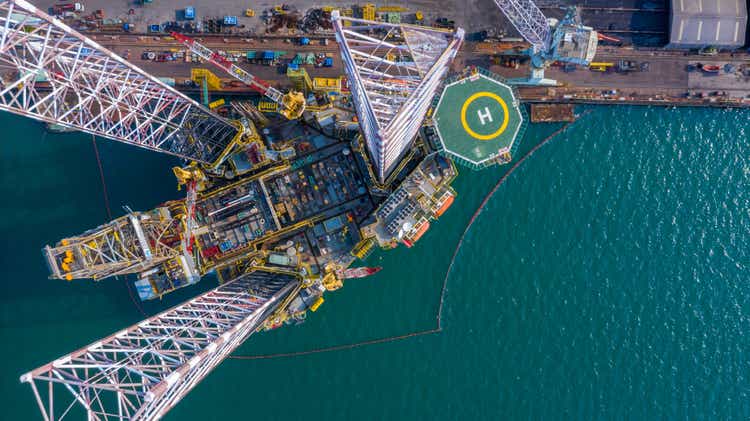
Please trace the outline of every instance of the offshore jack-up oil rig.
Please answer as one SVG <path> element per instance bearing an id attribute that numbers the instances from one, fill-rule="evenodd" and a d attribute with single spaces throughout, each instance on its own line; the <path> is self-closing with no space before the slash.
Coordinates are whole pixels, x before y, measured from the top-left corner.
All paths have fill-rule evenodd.
<path id="1" fill-rule="evenodd" d="M 299 92 L 282 93 L 189 38 L 177 36 L 185 46 L 278 104 L 278 117 L 262 128 L 253 121 L 257 111 L 250 102 L 233 102 L 228 118 L 218 115 L 23 0 L 0 1 L 0 61 L 5 65 L 0 90 L 0 109 L 46 122 L 183 158 L 187 164 L 173 170 L 187 198 L 168 202 L 147 212 L 127 210 L 125 215 L 79 235 L 68 237 L 42 250 L 53 279 L 101 279 L 133 274 L 140 299 L 152 299 L 194 283 L 209 271 L 218 274 L 219 287 L 29 372 L 20 378 L 30 385 L 44 418 L 159 419 L 253 332 L 303 320 L 307 311 L 322 305 L 324 292 L 340 288 L 344 279 L 371 272 L 347 269 L 355 259 L 365 257 L 377 243 L 390 248 L 401 242 L 410 245 L 427 230 L 425 222 L 443 213 L 454 196 L 450 184 L 457 174 L 453 162 L 433 152 L 418 135 L 431 101 L 462 41 L 462 32 L 353 20 L 344 27 L 339 17 L 336 26 L 352 89 L 354 107 L 312 104 Z M 400 184 L 407 197 L 391 201 L 388 209 L 379 208 Z"/>
<path id="2" fill-rule="evenodd" d="M 463 38 L 463 29 L 447 30 L 363 20 L 331 13 L 351 95 L 322 104 L 301 92 L 282 93 L 187 36 L 172 35 L 202 59 L 217 66 L 277 104 L 277 115 L 269 123 L 249 101 L 232 102 L 228 117 L 221 117 L 24 0 L 0 0 L 0 61 L 3 65 L 0 109 L 70 129 L 179 157 L 187 164 L 172 169 L 187 198 L 168 202 L 150 211 L 133 211 L 80 235 L 68 237 L 42 250 L 53 279 L 101 279 L 133 274 L 140 299 L 153 299 L 199 281 L 206 273 L 216 272 L 221 285 L 188 301 L 22 375 L 20 380 L 30 385 L 44 419 L 159 419 L 253 332 L 301 321 L 323 303 L 323 293 L 341 288 L 344 279 L 368 274 L 374 270 L 346 269 L 358 258 L 365 258 L 374 247 L 411 246 L 450 205 L 456 195 L 450 186 L 457 172 L 449 153 L 442 151 L 428 116 Z M 500 93 L 482 95 L 499 102 L 473 111 L 475 94 L 464 105 L 481 120 L 461 118 L 465 125 L 493 121 L 490 109 L 518 109 L 516 98 Z M 465 91 L 473 82 L 492 88 L 494 81 L 473 74 L 455 84 Z M 507 144 L 501 158 L 495 151 L 483 161 L 506 162 L 511 147 Z M 522 118 L 519 112 L 513 131 L 518 134 Z"/>

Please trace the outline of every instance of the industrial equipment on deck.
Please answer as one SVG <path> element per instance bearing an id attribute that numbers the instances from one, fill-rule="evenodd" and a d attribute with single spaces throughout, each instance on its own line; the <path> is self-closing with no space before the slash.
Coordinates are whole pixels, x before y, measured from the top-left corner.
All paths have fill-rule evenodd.
<path id="1" fill-rule="evenodd" d="M 404 182 L 390 202 L 395 208 L 381 207 L 380 218 L 373 218 L 373 211 L 384 198 L 373 195 L 347 136 L 334 137 L 313 130 L 314 125 L 292 122 L 263 128 L 264 140 L 248 119 L 258 110 L 234 104 L 219 111 L 245 110 L 226 120 L 23 0 L 0 0 L 0 61 L 5 67 L 0 84 L 0 109 L 188 159 L 190 164 L 173 169 L 180 185 L 187 185 L 187 199 L 169 201 L 148 212 L 132 212 L 77 236 L 71 236 L 44 250 L 52 277 L 64 279 L 87 278 L 98 280 L 121 274 L 138 274 L 135 284 L 140 299 L 154 299 L 199 280 L 206 272 L 215 271 L 222 286 L 22 375 L 21 381 L 30 385 L 44 420 L 68 418 L 153 420 L 161 418 L 230 353 L 255 331 L 303 321 L 307 310 L 314 311 L 324 302 L 323 293 L 341 287 L 340 275 L 358 276 L 375 270 L 343 271 L 359 256 L 366 256 L 381 238 L 390 247 L 398 240 L 410 247 L 426 232 L 431 219 L 439 217 L 451 204 L 456 193 L 448 186 L 457 174 L 452 162 L 434 154 L 425 159 L 427 145 L 420 144 L 398 163 L 399 155 L 410 145 L 422 123 L 429 104 L 461 42 L 462 31 L 442 31 L 404 25 L 378 24 L 374 32 L 380 37 L 381 26 L 405 38 L 396 45 L 388 34 L 379 40 L 372 56 L 380 64 L 374 68 L 360 61 L 369 35 L 359 32 L 359 22 L 343 38 L 345 53 L 358 77 L 356 93 L 374 99 L 357 107 L 382 120 L 367 120 L 382 127 L 362 126 L 387 131 L 387 139 L 400 142 L 397 148 L 380 151 L 395 169 L 393 179 Z M 306 108 L 300 93 L 282 94 L 193 41 L 190 47 L 273 99 L 267 103 L 290 118 L 298 117 Z M 312 86 L 315 92 L 346 91 L 339 79 Z M 334 126 L 340 113 L 348 127 L 353 117 L 349 109 L 325 111 Z M 194 72 L 193 77 L 211 84 L 210 72 Z M 364 224 L 371 228 L 381 226 L 382 235 L 365 230 Z M 395 123 L 385 126 L 389 111 Z M 323 127 L 319 118 L 309 121 Z"/>
<path id="2" fill-rule="evenodd" d="M 51 278 L 71 280 L 78 278 L 91 278 L 95 279 L 144 271 L 171 259 L 184 258 L 179 248 L 181 230 L 180 221 L 172 217 L 169 210 L 164 207 L 147 213 L 137 213 L 131 212 L 109 223 L 89 231 L 79 236 L 63 239 L 54 247 L 45 246 L 44 253 L 51 272 Z M 195 268 L 185 271 L 195 273 Z"/>
<path id="3" fill-rule="evenodd" d="M 290 168 L 284 161 L 243 178 L 233 160 L 241 153 L 256 163 L 265 158 L 258 158 L 257 132 L 249 121 L 226 120 L 24 0 L 0 0 L 0 63 L 4 68 L 0 82 L 0 109 L 17 114 L 190 160 L 191 164 L 174 170 L 180 183 L 188 185 L 188 199 L 168 202 L 149 212 L 132 212 L 77 236 L 68 237 L 43 251 L 53 278 L 65 279 L 86 278 L 97 280 L 117 275 L 138 273 L 136 284 L 141 299 L 151 299 L 198 281 L 205 270 L 234 271 L 231 281 L 205 294 L 23 375 L 20 380 L 30 384 L 44 419 L 159 419 L 253 332 L 303 317 L 306 311 L 321 304 L 324 287 L 311 269 L 304 285 L 294 266 L 285 270 L 264 268 L 262 254 L 254 251 L 261 240 L 274 246 L 303 229 L 319 230 L 317 223 L 340 217 L 335 212 L 355 213 L 373 210 L 363 186 L 350 177 L 338 185 L 326 181 L 345 172 L 330 173 L 342 160 L 354 160 L 347 154 L 324 156 L 326 163 L 317 162 L 317 172 L 307 167 L 304 187 L 310 181 L 336 201 L 330 210 L 323 194 L 306 191 L 305 203 L 320 202 L 314 211 L 281 227 L 261 178 Z M 345 256 L 351 248 L 336 235 L 326 233 L 313 240 L 331 256 Z M 301 114 L 305 104 L 280 100 L 289 116 Z M 284 183 L 268 189 L 280 196 L 279 189 L 293 196 Z M 209 195 L 206 185 L 221 177 Z M 358 230 L 353 230 L 350 241 L 359 243 Z M 282 94 L 271 88 L 265 92 L 277 98 Z M 333 248 L 344 243 L 343 251 Z M 341 150 L 329 147 L 330 154 Z"/>
<path id="4" fill-rule="evenodd" d="M 193 53 L 223 69 L 232 76 L 256 90 L 276 103 L 280 106 L 279 112 L 290 120 L 299 118 L 303 114 L 305 107 L 305 99 L 303 94 L 299 92 L 291 91 L 285 94 L 274 88 L 264 81 L 254 76 L 231 62 L 221 55 L 213 51 L 187 36 L 173 31 L 171 35 L 189 48 Z"/>

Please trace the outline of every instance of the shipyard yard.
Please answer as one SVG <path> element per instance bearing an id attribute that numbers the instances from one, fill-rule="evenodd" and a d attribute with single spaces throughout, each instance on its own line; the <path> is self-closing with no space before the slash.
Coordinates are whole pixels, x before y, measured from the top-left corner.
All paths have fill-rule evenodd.
<path id="1" fill-rule="evenodd" d="M 633 0 L 624 0 L 619 2 L 597 1 L 580 2 L 553 1 L 539 2 L 540 9 L 551 17 L 562 19 L 567 6 L 579 6 L 582 22 L 617 40 L 601 42 L 594 61 L 598 63 L 611 63 L 613 67 L 605 71 L 591 71 L 579 65 L 574 71 L 553 66 L 546 71 L 549 77 L 559 82 L 555 89 L 524 88 L 520 90 L 521 98 L 529 100 L 580 102 L 600 101 L 651 102 L 672 102 L 676 105 L 716 104 L 734 106 L 749 95 L 750 72 L 747 68 L 748 55 L 745 49 L 719 51 L 711 55 L 699 54 L 698 50 L 664 49 L 663 45 L 669 42 L 669 1 L 646 2 Z M 469 35 L 453 67 L 458 69 L 465 65 L 476 65 L 506 77 L 515 77 L 528 72 L 528 64 L 521 59 L 518 70 L 504 64 L 506 58 L 520 58 L 517 32 L 491 2 L 475 2 L 474 6 L 451 10 L 438 2 L 418 2 L 401 5 L 388 5 L 395 10 L 403 10 L 404 22 L 411 22 L 416 11 L 423 13 L 425 23 L 448 15 L 459 26 L 466 28 Z M 310 52 L 337 55 L 337 49 L 330 30 L 321 29 L 311 32 L 277 30 L 269 33 L 260 16 L 260 11 L 272 8 L 275 4 L 258 4 L 256 17 L 243 17 L 231 1 L 224 6 L 220 2 L 214 8 L 193 3 L 200 18 L 213 18 L 225 15 L 239 15 L 243 28 L 232 27 L 224 34 L 204 34 L 207 45 L 227 51 L 273 50 L 286 52 L 277 65 L 242 63 L 252 73 L 283 86 L 289 86 L 289 80 L 283 76 L 283 63 L 290 60 L 298 53 L 306 54 Z M 93 3 L 89 8 L 105 10 L 105 15 L 118 19 L 137 22 L 134 31 L 142 35 L 99 35 L 92 33 L 93 38 L 120 54 L 129 50 L 131 60 L 153 74 L 166 77 L 189 78 L 192 64 L 177 61 L 159 62 L 141 59 L 143 51 L 171 50 L 176 46 L 165 33 L 148 33 L 148 25 L 175 21 L 182 10 L 178 4 L 150 4 L 135 8 L 136 18 L 128 18 L 128 7 Z M 691 64 L 704 63 L 724 66 L 730 63 L 735 70 L 720 77 L 687 70 Z M 335 78 L 343 73 L 340 60 L 334 59 L 333 66 L 307 68 L 312 77 Z M 302 2 L 287 2 L 288 6 L 301 15 L 317 5 Z M 616 69 L 621 61 L 635 62 L 636 68 L 620 71 Z M 476 34 L 485 31 L 496 37 L 477 43 Z M 299 45 L 298 39 L 310 36 L 310 45 Z M 348 4 L 331 2 L 331 6 L 352 7 Z M 200 10 L 211 10 L 211 14 L 203 15 Z M 322 46 L 320 38 L 331 41 Z M 503 36 L 514 41 L 502 42 Z"/>
<path id="2" fill-rule="evenodd" d="M 179 197 L 166 197 L 140 208 L 110 208 L 102 158 L 94 149 L 109 220 L 92 220 L 89 228 L 63 229 L 42 249 L 50 279 L 78 283 L 127 281 L 131 300 L 137 307 L 177 296 L 192 298 L 145 319 L 22 375 L 45 419 L 159 419 L 254 333 L 302 323 L 350 280 L 373 275 L 383 268 L 368 265 L 374 252 L 413 248 L 461 197 L 454 185 L 460 171 L 490 171 L 510 165 L 507 176 L 544 144 L 590 112 L 577 109 L 578 104 L 697 106 L 730 108 L 750 108 L 750 57 L 746 39 L 747 5 L 740 0 L 717 0 L 706 6 L 689 1 L 472 1 L 465 3 L 426 0 L 389 5 L 303 2 L 242 4 L 229 0 L 182 3 L 145 0 L 130 4 L 103 0 L 65 3 L 0 0 L 0 109 L 37 120 L 51 133 L 78 131 L 176 159 L 173 169 L 164 168 L 164 178 L 176 179 Z M 531 123 L 567 123 L 540 143 L 519 150 Z M 446 283 L 441 290 L 436 329 L 386 338 L 382 342 L 441 332 Z M 503 181 L 503 177 L 470 219 L 465 234 Z M 215 276 L 219 286 L 189 294 Z M 449 273 L 463 240 L 462 235 L 448 267 Z"/>

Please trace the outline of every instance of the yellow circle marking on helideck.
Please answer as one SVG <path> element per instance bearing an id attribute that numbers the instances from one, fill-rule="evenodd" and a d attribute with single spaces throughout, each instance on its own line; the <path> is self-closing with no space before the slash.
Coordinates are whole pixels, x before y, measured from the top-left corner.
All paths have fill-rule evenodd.
<path id="1" fill-rule="evenodd" d="M 507 127 L 509 120 L 509 113 L 507 105 L 501 97 L 493 93 L 484 91 L 482 92 L 478 92 L 470 96 L 464 103 L 461 110 L 461 122 L 464 129 L 470 136 L 480 140 L 489 140 L 495 138 L 504 132 Z M 466 113 L 469 106 L 472 102 L 481 97 L 488 97 L 493 99 L 500 104 L 504 114 L 503 118 L 504 118 L 503 122 L 498 130 L 490 134 L 484 135 L 479 134 L 472 130 L 469 126 L 466 119 Z"/>

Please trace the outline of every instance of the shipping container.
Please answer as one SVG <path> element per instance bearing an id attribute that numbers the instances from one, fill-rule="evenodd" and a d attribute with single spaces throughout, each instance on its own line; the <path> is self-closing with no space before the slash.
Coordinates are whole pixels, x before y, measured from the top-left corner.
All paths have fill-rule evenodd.
<path id="1" fill-rule="evenodd" d="M 156 79 L 158 79 L 166 84 L 171 87 L 174 87 L 176 83 L 175 84 L 175 79 L 170 77 L 159 77 Z"/>

